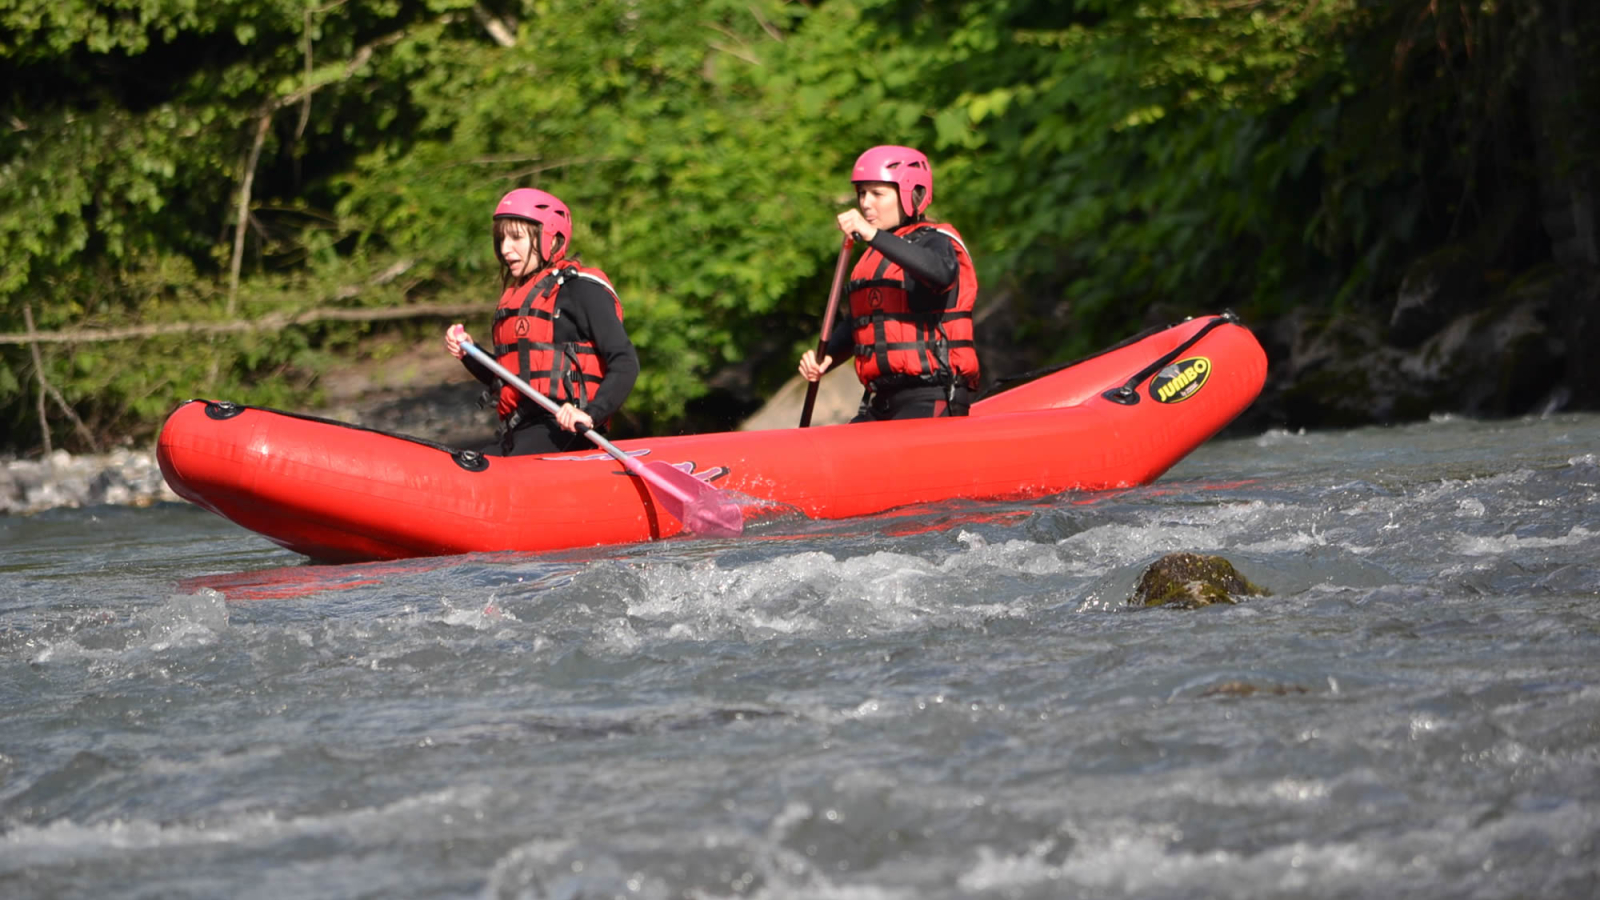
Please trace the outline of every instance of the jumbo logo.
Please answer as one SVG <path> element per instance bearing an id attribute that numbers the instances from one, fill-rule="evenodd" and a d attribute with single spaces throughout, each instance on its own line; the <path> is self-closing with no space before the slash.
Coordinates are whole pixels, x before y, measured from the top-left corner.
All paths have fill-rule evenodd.
<path id="1" fill-rule="evenodd" d="M 1162 403 L 1178 403 L 1191 397 L 1200 391 L 1208 379 L 1211 369 L 1210 359 L 1203 357 L 1194 357 L 1178 361 L 1162 369 L 1150 383 L 1151 398 Z"/>

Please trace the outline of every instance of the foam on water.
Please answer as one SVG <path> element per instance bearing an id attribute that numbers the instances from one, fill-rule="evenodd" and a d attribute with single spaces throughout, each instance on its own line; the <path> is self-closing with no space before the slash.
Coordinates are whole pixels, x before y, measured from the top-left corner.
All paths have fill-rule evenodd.
<path id="1" fill-rule="evenodd" d="M 0 892 L 107 897 L 134 885 L 149 896 L 833 897 L 1284 896 L 1589 897 L 1600 852 L 1600 565 L 1594 563 L 1600 531 L 1600 416 L 1489 424 L 1453 419 L 1402 428 L 1266 436 L 1208 445 L 1150 487 L 1005 504 L 957 504 L 841 524 L 773 518 L 736 540 L 683 540 L 546 555 L 497 554 L 345 567 L 315 567 L 198 512 L 170 506 L 126 514 L 61 513 L 8 536 L 0 597 Z M 1127 608 L 1125 598 L 1148 562 L 1170 551 L 1220 553 L 1273 595 L 1192 613 Z"/>
<path id="2" fill-rule="evenodd" d="M 1488 556 L 1511 553 L 1519 553 L 1535 549 L 1571 547 L 1577 549 L 1589 543 L 1597 534 L 1581 526 L 1574 525 L 1563 535 L 1552 537 L 1522 536 L 1515 534 L 1509 534 L 1493 537 L 1483 536 L 1457 535 L 1454 543 L 1456 552 L 1469 556 Z"/>
<path id="3" fill-rule="evenodd" d="M 221 817 L 215 821 L 169 822 L 117 818 L 87 825 L 61 820 L 38 826 L 17 826 L 0 835 L 0 847 L 13 864 L 25 861 L 30 865 L 56 865 L 99 856 L 108 851 L 116 853 L 190 848 L 196 846 L 272 842 L 332 835 L 360 834 L 371 840 L 379 833 L 402 834 L 414 825 L 462 810 L 470 811 L 482 805 L 488 789 L 472 786 L 411 797 L 384 806 L 284 818 L 270 810 Z"/>

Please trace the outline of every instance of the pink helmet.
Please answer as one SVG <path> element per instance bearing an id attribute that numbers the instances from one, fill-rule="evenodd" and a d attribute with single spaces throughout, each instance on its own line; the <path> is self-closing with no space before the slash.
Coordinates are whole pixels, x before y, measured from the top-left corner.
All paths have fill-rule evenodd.
<path id="1" fill-rule="evenodd" d="M 894 145 L 885 145 L 870 148 L 857 159 L 851 177 L 852 182 L 876 181 L 896 184 L 903 211 L 908 220 L 922 214 L 931 201 L 933 189 L 931 167 L 926 156 L 913 148 Z M 918 187 L 923 188 L 919 198 L 915 192 Z"/>
<path id="2" fill-rule="evenodd" d="M 553 261 L 552 246 L 557 235 L 561 236 L 562 242 L 556 253 L 563 254 L 571 240 L 572 226 L 569 208 L 558 198 L 542 190 L 527 188 L 522 188 L 511 191 L 501 198 L 494 213 L 494 219 L 510 217 L 528 220 L 541 224 L 538 252 L 541 259 L 547 262 Z"/>

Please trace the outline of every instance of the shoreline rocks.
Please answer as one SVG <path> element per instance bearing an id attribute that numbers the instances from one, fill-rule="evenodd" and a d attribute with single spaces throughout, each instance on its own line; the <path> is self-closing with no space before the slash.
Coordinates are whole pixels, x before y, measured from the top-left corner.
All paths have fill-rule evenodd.
<path id="1" fill-rule="evenodd" d="M 75 455 L 59 450 L 39 460 L 0 459 L 0 515 L 30 514 L 61 507 L 76 508 L 99 505 L 144 506 L 163 501 L 182 501 L 165 482 L 152 452 L 119 449 L 103 454 Z"/>

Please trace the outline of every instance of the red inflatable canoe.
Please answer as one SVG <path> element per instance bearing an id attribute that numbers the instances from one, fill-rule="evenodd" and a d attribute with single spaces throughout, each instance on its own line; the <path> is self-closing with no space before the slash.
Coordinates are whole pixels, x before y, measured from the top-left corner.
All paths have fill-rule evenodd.
<path id="1" fill-rule="evenodd" d="M 1267 360 L 1255 338 L 1229 315 L 1195 319 L 1146 335 L 974 404 L 969 417 L 639 439 L 616 442 L 620 449 L 644 462 L 665 462 L 710 482 L 753 512 L 788 507 L 812 518 L 837 519 L 949 499 L 1023 499 L 1074 490 L 1095 491 L 1149 483 L 1226 425 L 1253 401 L 1263 385 Z M 644 541 L 674 536 L 684 527 L 653 499 L 650 487 L 599 450 L 538 457 L 490 458 L 416 439 L 260 408 L 197 400 L 184 403 L 166 420 L 157 453 L 165 478 L 176 493 L 287 548 L 320 561 L 346 562 L 504 550 L 537 551 Z"/>

